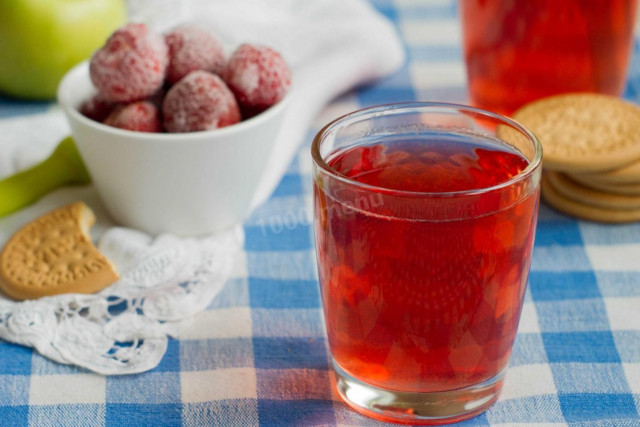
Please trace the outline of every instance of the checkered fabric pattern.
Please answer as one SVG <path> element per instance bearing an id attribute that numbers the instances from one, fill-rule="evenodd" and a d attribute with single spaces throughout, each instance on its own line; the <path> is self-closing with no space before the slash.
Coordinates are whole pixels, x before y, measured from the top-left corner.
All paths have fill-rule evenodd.
<path id="1" fill-rule="evenodd" d="M 310 129 L 307 141 L 270 200 L 260 207 L 245 224 L 246 246 L 238 258 L 235 272 L 221 293 L 178 340 L 172 340 L 161 364 L 153 371 L 138 375 L 106 378 L 71 367 L 57 365 L 26 348 L 0 341 L 0 426 L 27 425 L 64 426 L 93 425 L 119 426 L 206 425 L 240 426 L 259 425 L 383 425 L 351 411 L 337 398 L 329 371 L 327 346 L 322 323 L 311 219 L 311 189 L 309 145 L 314 129 Z M 612 226 L 575 221 L 542 205 L 526 301 L 504 390 L 500 400 L 487 412 L 462 424 L 473 426 L 523 425 L 640 426 L 640 224 Z M 408 100 L 466 102 L 466 92 L 455 0 L 374 0 L 374 5 L 395 23 L 406 44 L 408 63 L 396 75 L 344 96 L 328 107 L 317 122 L 318 126 L 342 113 L 369 105 Z M 0 117 L 45 111 L 47 105 L 22 103 L 0 99 Z M 626 97 L 640 102 L 640 46 L 636 46 Z"/>

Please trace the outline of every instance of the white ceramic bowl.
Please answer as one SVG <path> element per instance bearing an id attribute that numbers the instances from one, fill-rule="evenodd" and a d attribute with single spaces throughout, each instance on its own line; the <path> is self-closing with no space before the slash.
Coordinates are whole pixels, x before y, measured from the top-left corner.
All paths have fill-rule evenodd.
<path id="1" fill-rule="evenodd" d="M 58 101 L 68 118 L 76 144 L 106 207 L 115 220 L 125 226 L 136 228 L 152 234 L 168 232 L 180 235 L 199 235 L 228 228 L 241 222 L 249 213 L 251 201 L 257 189 L 289 101 L 289 96 L 261 114 L 235 125 L 215 130 L 189 133 L 167 134 L 134 132 L 107 126 L 84 117 L 78 110 L 80 104 L 96 92 L 90 80 L 87 62 L 70 69 L 58 87 Z"/>

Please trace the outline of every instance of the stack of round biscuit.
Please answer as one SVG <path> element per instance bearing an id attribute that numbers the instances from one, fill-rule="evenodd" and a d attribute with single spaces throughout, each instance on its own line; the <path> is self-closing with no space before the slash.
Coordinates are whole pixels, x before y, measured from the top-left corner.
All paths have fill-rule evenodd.
<path id="1" fill-rule="evenodd" d="M 615 97 L 597 94 L 577 93 L 549 97 L 528 104 L 514 113 L 513 117 L 532 131 L 539 139 L 543 147 L 543 165 L 545 170 L 542 183 L 542 197 L 549 205 L 565 213 L 589 220 L 618 223 L 640 221 L 640 107 Z"/>

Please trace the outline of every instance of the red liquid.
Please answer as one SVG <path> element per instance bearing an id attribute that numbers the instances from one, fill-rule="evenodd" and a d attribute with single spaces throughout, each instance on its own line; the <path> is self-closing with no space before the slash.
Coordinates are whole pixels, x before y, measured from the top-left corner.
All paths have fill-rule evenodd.
<path id="1" fill-rule="evenodd" d="M 398 196 L 384 189 L 361 194 L 335 179 L 327 179 L 315 184 L 316 231 L 320 282 L 330 347 L 335 361 L 352 376 L 372 385 L 395 390 L 428 392 L 451 390 L 475 384 L 493 377 L 506 367 L 519 320 L 532 248 L 539 191 L 526 193 L 524 184 L 508 186 L 502 190 L 481 194 L 469 200 L 434 196 Z M 482 144 L 468 137 L 406 141 L 382 141 L 376 144 L 356 147 L 329 157 L 329 165 L 340 173 L 360 182 L 389 189 L 429 192 L 458 191 L 491 186 L 504 182 L 524 169 L 529 163 L 520 153 L 504 149 L 504 145 Z"/>
<path id="2" fill-rule="evenodd" d="M 636 0 L 460 0 L 469 86 L 472 102 L 479 107 L 506 114 L 510 113 L 523 104 L 542 97 L 565 92 L 596 92 L 619 96 L 624 89 L 636 12 Z"/>

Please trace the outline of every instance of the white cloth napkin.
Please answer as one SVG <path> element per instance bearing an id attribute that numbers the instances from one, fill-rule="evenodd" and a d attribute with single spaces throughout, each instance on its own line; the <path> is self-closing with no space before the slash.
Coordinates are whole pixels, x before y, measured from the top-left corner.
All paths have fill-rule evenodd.
<path id="1" fill-rule="evenodd" d="M 63 189 L 49 195 L 29 208 L 0 220 L 0 245 L 27 222 L 50 210 L 76 200 L 83 200 L 94 209 L 99 220 L 92 233 L 102 251 L 116 263 L 122 276 L 117 283 L 94 295 L 65 295 L 18 303 L 0 295 L 0 338 L 34 348 L 43 355 L 60 363 L 73 364 L 104 374 L 125 374 L 150 370 L 159 363 L 167 347 L 168 336 L 176 336 L 196 313 L 206 308 L 232 274 L 234 260 L 243 247 L 241 228 L 199 239 L 186 239 L 165 235 L 154 238 L 134 230 L 115 227 L 106 214 L 93 187 Z M 257 206 L 268 198 L 291 162 L 311 123 L 321 108 L 337 95 L 355 86 L 390 74 L 403 64 L 404 50 L 392 25 L 364 0 L 185 0 L 180 2 L 161 0 L 130 0 L 131 20 L 144 21 L 161 31 L 188 20 L 210 29 L 221 37 L 230 51 L 243 41 L 269 45 L 281 52 L 293 70 L 292 103 L 273 152 L 268 161 L 267 173 L 253 205 Z M 0 120 L 0 177 L 7 176 L 45 158 L 69 130 L 59 109 L 54 106 L 48 113 L 32 116 Z"/>

